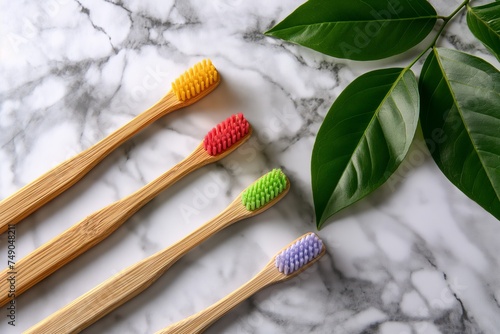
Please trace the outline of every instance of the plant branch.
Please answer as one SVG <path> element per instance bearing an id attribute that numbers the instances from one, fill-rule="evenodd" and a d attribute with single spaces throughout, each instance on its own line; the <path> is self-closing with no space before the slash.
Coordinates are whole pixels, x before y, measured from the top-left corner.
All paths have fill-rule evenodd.
<path id="1" fill-rule="evenodd" d="M 436 17 L 443 20 L 443 23 L 430 44 L 405 68 L 407 69 L 411 68 L 426 52 L 435 46 L 444 29 L 447 25 L 454 17 L 458 12 L 468 4 L 470 0 L 464 0 L 450 15 L 446 16 L 440 16 Z"/>

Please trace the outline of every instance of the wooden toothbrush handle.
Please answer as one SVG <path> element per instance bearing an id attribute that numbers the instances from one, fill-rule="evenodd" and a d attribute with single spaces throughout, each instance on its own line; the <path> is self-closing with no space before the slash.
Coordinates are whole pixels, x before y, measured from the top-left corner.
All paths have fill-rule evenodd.
<path id="1" fill-rule="evenodd" d="M 3 306 L 15 297 L 17 297 L 33 286 L 107 237 L 117 228 L 121 225 L 118 221 L 111 223 L 106 218 L 106 208 L 87 217 L 80 222 L 33 251 L 17 262 L 12 268 L 8 268 L 2 271 L 0 275 L 0 306 Z"/>
<path id="2" fill-rule="evenodd" d="M 233 205 L 229 207 L 215 218 L 172 246 L 154 254 L 147 258 L 125 269 L 78 298 L 60 310 L 48 317 L 25 332 L 25 334 L 77 333 L 79 332 L 143 291 L 155 281 L 174 263 L 190 250 L 206 239 L 226 226 L 247 216 L 238 216 L 238 212 L 243 212 L 239 196 L 238 201 L 232 202 L 240 204 L 239 206 Z"/>
<path id="3" fill-rule="evenodd" d="M 102 283 L 78 298 L 63 308 L 24 332 L 26 334 L 78 333 L 102 317 L 138 294 L 152 284 L 171 264 L 159 253 L 157 253 L 131 266 L 112 277 Z"/>
<path id="4" fill-rule="evenodd" d="M 269 263 L 262 271 L 244 285 L 214 304 L 203 310 L 183 320 L 169 326 L 155 333 L 158 334 L 190 334 L 201 333 L 204 331 L 217 320 L 243 301 L 247 299 L 258 291 L 269 285 L 283 280 L 284 275 L 279 272 L 273 263 Z"/>
<path id="5" fill-rule="evenodd" d="M 16 263 L 14 269 L 7 268 L 0 275 L 0 307 L 14 298 L 10 291 L 15 289 L 15 296 L 18 296 L 74 259 L 105 239 L 135 213 L 153 198 L 187 174 L 206 164 L 210 159 L 200 144 L 193 153 L 156 179 L 132 194 L 92 214 L 35 250 Z M 8 280 L 14 276 L 14 281 Z"/>
<path id="6" fill-rule="evenodd" d="M 128 123 L 106 137 L 91 147 L 62 163 L 25 186 L 9 197 L 0 202 L 0 233 L 4 233 L 8 228 L 8 226 L 16 224 L 72 186 L 85 175 L 98 163 L 110 153 L 128 139 L 147 126 L 167 113 L 184 106 L 178 102 L 173 92 L 169 92 L 165 97 L 156 104 L 133 119 Z"/>

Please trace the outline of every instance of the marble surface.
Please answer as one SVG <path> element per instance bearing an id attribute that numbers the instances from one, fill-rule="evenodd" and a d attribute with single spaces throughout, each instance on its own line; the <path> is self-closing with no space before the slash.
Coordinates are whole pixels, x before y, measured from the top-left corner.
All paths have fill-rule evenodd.
<path id="1" fill-rule="evenodd" d="M 290 13 L 302 0 L 284 2 L 229 0 L 224 1 L 52 0 L 45 2 L 23 1 L 1 1 L 0 162 L 0 199 L 6 197 L 47 170 L 107 135 L 164 95 L 177 75 L 204 57 L 210 57 L 224 79 L 219 88 L 197 104 L 162 118 L 109 156 L 75 186 L 16 226 L 17 260 L 98 209 L 138 189 L 187 156 L 210 128 L 234 112 L 243 112 L 255 128 L 253 138 L 226 159 L 192 173 L 152 201 L 103 242 L 69 264 L 17 299 L 16 327 L 8 326 L 5 306 L 0 312 L 0 333 L 20 333 L 122 269 L 174 243 L 224 209 L 247 185 L 272 168 L 282 167 L 291 180 L 292 189 L 285 199 L 267 212 L 229 227 L 186 255 L 149 289 L 88 328 L 84 333 L 152 333 L 208 306 L 249 280 L 285 245 L 307 231 L 315 231 L 310 183 L 310 157 L 315 135 L 334 98 L 358 75 L 375 68 L 408 63 L 418 51 L 386 61 L 359 63 L 328 57 L 260 34 Z M 379 333 L 383 334 L 458 333 L 498 333 L 500 326 L 500 223 L 451 185 L 430 158 L 419 137 L 407 159 L 393 177 L 372 195 L 337 215 L 319 234 L 329 251 L 320 262 L 290 282 L 269 287 L 250 298 L 209 329 L 206 333 Z M 439 45 L 459 48 L 483 58 L 498 67 L 498 63 L 466 29 L 464 16 L 460 14 L 447 30 Z M 6 235 L 0 237 L 0 263 L 7 263 Z M 433 1 L 442 15 L 448 15 L 454 6 Z"/>

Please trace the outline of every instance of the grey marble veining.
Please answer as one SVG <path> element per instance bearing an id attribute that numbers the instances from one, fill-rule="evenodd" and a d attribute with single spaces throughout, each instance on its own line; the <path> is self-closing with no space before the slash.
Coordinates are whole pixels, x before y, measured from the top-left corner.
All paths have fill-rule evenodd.
<path id="1" fill-rule="evenodd" d="M 0 317 L 0 333 L 20 333 L 124 268 L 172 244 L 224 209 L 247 185 L 272 168 L 281 167 L 291 179 L 292 189 L 283 201 L 261 215 L 238 223 L 219 233 L 185 256 L 150 288 L 87 329 L 84 333 L 152 333 L 208 306 L 249 280 L 283 247 L 305 232 L 315 231 L 310 183 L 310 157 L 316 133 L 333 101 L 355 77 L 374 68 L 408 64 L 412 56 L 398 56 L 389 61 L 363 63 L 331 58 L 307 49 L 261 35 L 282 19 L 302 2 L 230 1 L 165 1 L 53 0 L 46 2 L 14 1 L 1 3 L 0 122 L 0 200 L 59 163 L 90 146 L 150 106 L 168 91 L 172 80 L 197 61 L 209 56 L 223 77 L 220 88 L 192 106 L 167 115 L 112 153 L 78 184 L 16 226 L 17 260 L 95 211 L 141 187 L 189 155 L 210 128 L 233 113 L 243 112 L 254 127 L 254 138 L 228 157 L 189 175 L 153 200 L 101 244 L 89 251 L 18 298 L 16 327 L 9 326 L 5 316 Z M 500 269 L 499 222 L 458 191 L 439 171 L 418 137 L 403 165 L 385 185 L 363 200 L 338 214 L 319 234 L 329 250 L 325 257 L 316 265 L 289 282 L 269 287 L 250 298 L 209 329 L 206 333 L 379 333 L 383 334 L 458 333 L 497 333 L 500 326 Z M 466 29 L 464 15 L 459 15 L 447 30 L 439 45 L 459 48 L 483 58 L 498 67 L 498 63 Z M 448 4 L 432 1 L 442 15 L 447 15 L 459 1 Z M 0 261 L 7 261 L 6 235 L 0 237 Z"/>

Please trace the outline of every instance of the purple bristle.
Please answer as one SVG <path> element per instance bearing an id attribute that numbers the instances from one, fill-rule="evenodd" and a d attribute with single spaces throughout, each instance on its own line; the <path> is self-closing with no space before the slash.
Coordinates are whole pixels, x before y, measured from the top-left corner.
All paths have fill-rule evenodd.
<path id="1" fill-rule="evenodd" d="M 323 245 L 322 241 L 314 233 L 310 233 L 293 244 L 276 256 L 275 260 L 275 264 L 278 270 L 286 275 L 288 275 L 298 270 L 318 256 L 321 252 Z"/>

